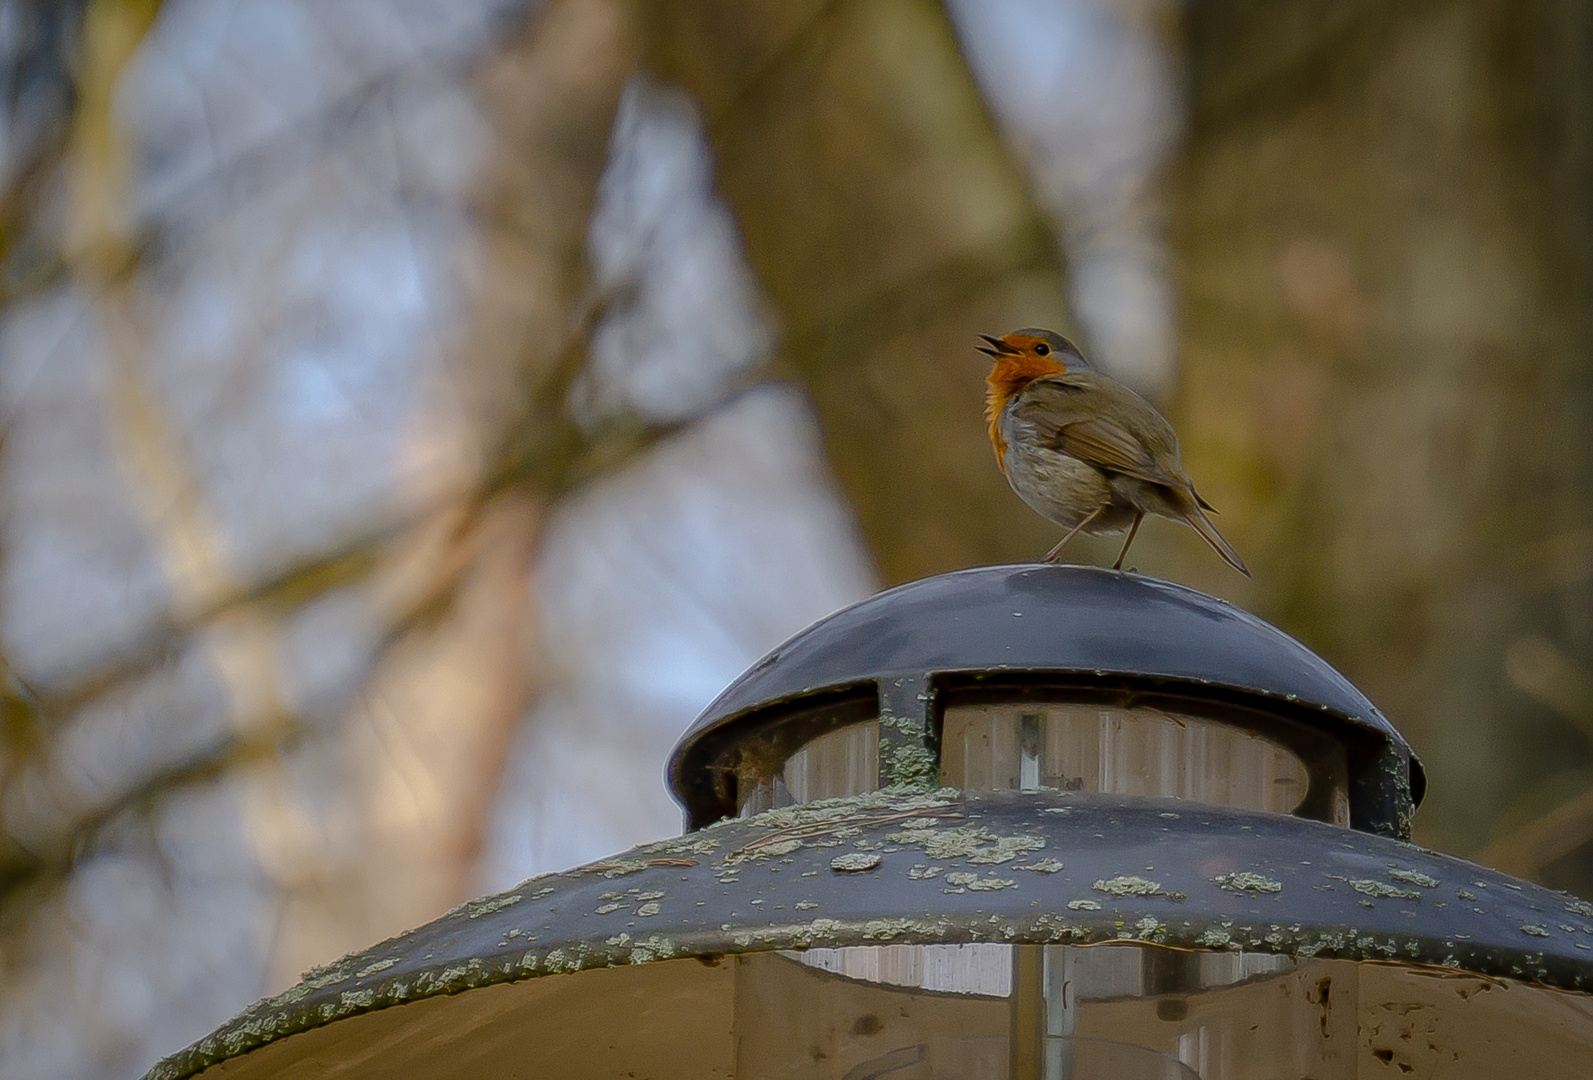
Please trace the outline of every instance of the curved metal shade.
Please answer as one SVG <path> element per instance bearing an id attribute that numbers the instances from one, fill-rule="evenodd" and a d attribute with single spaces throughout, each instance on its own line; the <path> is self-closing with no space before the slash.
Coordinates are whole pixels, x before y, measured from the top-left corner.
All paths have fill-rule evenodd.
<path id="1" fill-rule="evenodd" d="M 1421 766 L 1398 731 L 1354 685 L 1303 645 L 1260 619 L 1213 597 L 1159 579 L 1089 567 L 1034 564 L 976 568 L 925 579 L 888 590 L 819 621 L 770 653 L 728 687 L 700 716 L 677 745 L 668 768 L 671 787 L 695 824 L 722 816 L 724 797 L 713 789 L 716 759 L 771 715 L 799 701 L 862 686 L 932 686 L 952 675 L 989 679 L 1063 676 L 1098 680 L 1115 679 L 1203 696 L 1268 702 L 1280 712 L 1293 712 L 1372 750 L 1362 757 L 1385 763 L 1369 773 L 1367 783 L 1399 787 L 1395 825 L 1374 822 L 1375 830 L 1408 836 L 1408 812 L 1420 801 L 1425 785 Z"/>
<path id="2" fill-rule="evenodd" d="M 987 941 L 1036 944 L 1136 940 L 1213 952 L 1239 948 L 1303 957 L 1398 961 L 1523 980 L 1574 991 L 1593 991 L 1593 905 L 1412 845 L 1290 817 L 1162 800 L 944 790 L 919 794 L 882 793 L 782 809 L 638 848 L 602 862 L 531 880 L 508 892 L 472 902 L 423 927 L 314 972 L 293 990 L 258 1004 L 208 1038 L 154 1068 L 149 1080 L 176 1080 L 284 1037 L 388 1006 L 551 974 L 672 959 L 819 946 Z"/>

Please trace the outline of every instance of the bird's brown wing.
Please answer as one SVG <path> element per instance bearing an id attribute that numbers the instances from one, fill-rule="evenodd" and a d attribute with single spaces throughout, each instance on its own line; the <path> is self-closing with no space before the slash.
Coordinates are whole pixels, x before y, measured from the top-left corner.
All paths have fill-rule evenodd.
<path id="1" fill-rule="evenodd" d="M 1182 490 L 1188 481 L 1158 461 L 1158 457 L 1176 459 L 1176 442 L 1169 426 L 1149 404 L 1127 389 L 1097 377 L 1070 374 L 1037 379 L 1022 390 L 1017 406 L 1019 417 L 1034 425 L 1042 445 L 1101 469 Z"/>

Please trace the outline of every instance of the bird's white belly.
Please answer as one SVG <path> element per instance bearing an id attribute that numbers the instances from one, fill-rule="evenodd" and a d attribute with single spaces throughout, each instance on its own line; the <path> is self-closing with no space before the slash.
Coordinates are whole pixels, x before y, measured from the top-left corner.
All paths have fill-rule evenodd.
<path id="1" fill-rule="evenodd" d="M 1072 529 L 1093 511 L 1112 503 L 1112 493 L 1104 475 L 1097 469 L 1074 458 L 1049 450 L 1009 441 L 1006 453 L 1006 472 L 1011 487 L 1026 504 L 1044 517 L 1066 529 Z M 1109 515 L 1101 515 L 1088 531 L 1097 532 L 1122 527 L 1116 520 L 1102 520 Z"/>

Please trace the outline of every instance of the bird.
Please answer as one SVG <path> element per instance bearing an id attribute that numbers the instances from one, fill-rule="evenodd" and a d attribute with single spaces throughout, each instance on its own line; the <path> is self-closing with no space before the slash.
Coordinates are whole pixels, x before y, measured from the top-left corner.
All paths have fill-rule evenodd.
<path id="1" fill-rule="evenodd" d="M 1014 492 L 1034 511 L 1068 531 L 1043 559 L 1053 564 L 1074 535 L 1129 532 L 1113 568 L 1119 570 L 1146 514 L 1155 514 L 1189 525 L 1230 565 L 1247 577 L 1252 576 L 1244 561 L 1206 516 L 1215 509 L 1199 495 L 1181 462 L 1176 434 L 1169 423 L 1149 402 L 1096 368 L 1070 340 L 1048 329 L 1024 328 L 999 337 L 978 335 L 988 346 L 977 348 L 995 361 L 987 379 L 986 418 L 997 461 Z"/>

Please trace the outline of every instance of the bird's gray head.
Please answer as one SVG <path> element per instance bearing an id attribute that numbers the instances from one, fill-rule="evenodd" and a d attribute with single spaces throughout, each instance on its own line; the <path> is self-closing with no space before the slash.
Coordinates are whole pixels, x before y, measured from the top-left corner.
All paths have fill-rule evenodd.
<path id="1" fill-rule="evenodd" d="M 1040 328 L 1023 328 L 998 338 L 987 335 L 979 335 L 989 346 L 979 349 L 999 362 L 1030 362 L 1042 368 L 1054 365 L 1056 370 L 1076 370 L 1095 371 L 1094 367 L 1071 341 L 1056 332 Z"/>

